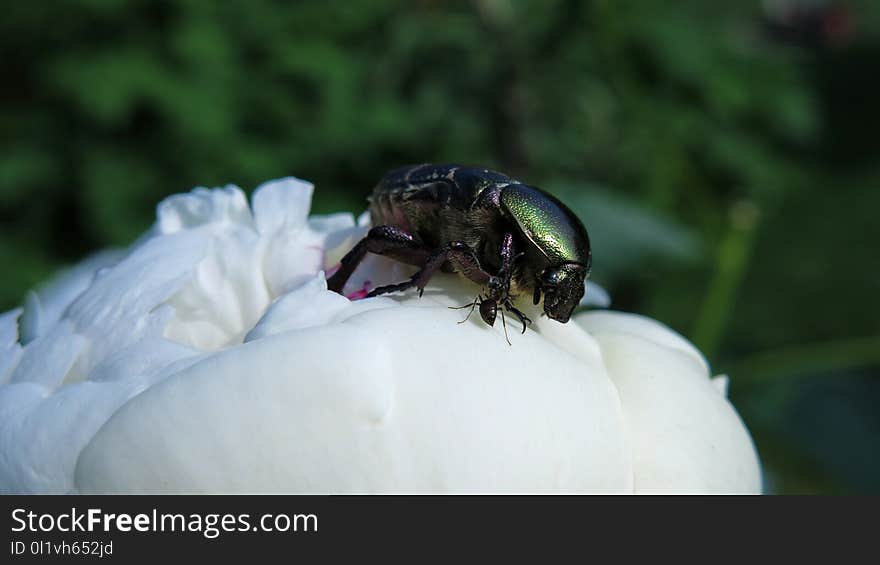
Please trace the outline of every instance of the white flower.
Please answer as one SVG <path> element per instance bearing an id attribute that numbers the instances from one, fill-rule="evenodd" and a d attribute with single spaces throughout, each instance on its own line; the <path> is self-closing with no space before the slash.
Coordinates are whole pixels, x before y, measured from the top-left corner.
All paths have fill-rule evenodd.
<path id="1" fill-rule="evenodd" d="M 748 432 L 725 397 L 725 378 L 711 380 L 705 360 L 686 340 L 659 323 L 640 316 L 606 311 L 579 314 L 567 325 L 534 315 L 535 323 L 523 336 L 511 323 L 509 347 L 500 324 L 491 329 L 476 315 L 459 325 L 467 311 L 448 308 L 471 303 L 479 288 L 453 275 L 437 275 L 420 300 L 416 292 L 359 300 L 369 288 L 405 279 L 413 269 L 380 257 L 369 257 L 346 287 L 347 298 L 327 291 L 324 275 L 366 231 L 366 222 L 345 214 L 308 218 L 312 185 L 290 177 L 257 188 L 251 209 L 239 188 L 200 189 L 162 201 L 155 226 L 127 251 L 96 256 L 41 293 L 30 294 L 23 308 L 0 316 L 0 488 L 5 492 L 638 492 L 761 492 L 760 466 Z M 605 299 L 592 287 L 596 302 Z"/>

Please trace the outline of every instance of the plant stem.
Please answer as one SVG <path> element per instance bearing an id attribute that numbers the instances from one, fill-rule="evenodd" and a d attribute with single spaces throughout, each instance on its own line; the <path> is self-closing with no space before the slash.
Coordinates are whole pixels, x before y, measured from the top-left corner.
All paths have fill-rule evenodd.
<path id="1" fill-rule="evenodd" d="M 728 374 L 736 375 L 736 385 L 752 385 L 774 378 L 823 373 L 830 374 L 841 369 L 874 365 L 880 365 L 880 336 L 842 339 L 807 345 L 799 345 L 753 354 L 745 357 L 725 368 Z"/>
<path id="2" fill-rule="evenodd" d="M 732 206 L 729 213 L 729 228 L 718 247 L 715 273 L 710 283 L 698 315 L 692 335 L 695 343 L 709 359 L 714 358 L 719 346 L 736 298 L 737 293 L 749 263 L 757 230 L 759 210 L 751 201 L 741 201 Z"/>

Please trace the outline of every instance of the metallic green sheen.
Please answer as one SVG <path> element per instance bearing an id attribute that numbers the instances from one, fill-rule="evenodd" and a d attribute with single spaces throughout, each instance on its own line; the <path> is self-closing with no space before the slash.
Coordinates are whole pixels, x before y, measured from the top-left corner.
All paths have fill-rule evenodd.
<path id="1" fill-rule="evenodd" d="M 521 184 L 512 184 L 503 188 L 500 199 L 502 207 L 515 220 L 522 232 L 547 258 L 550 264 L 560 264 L 569 262 L 590 265 L 590 248 L 588 236 L 582 224 L 574 213 L 553 196 L 537 188 Z"/>

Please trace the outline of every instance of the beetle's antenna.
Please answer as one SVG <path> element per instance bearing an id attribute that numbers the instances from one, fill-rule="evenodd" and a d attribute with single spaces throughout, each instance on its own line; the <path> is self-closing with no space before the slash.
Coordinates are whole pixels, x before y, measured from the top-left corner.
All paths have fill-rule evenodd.
<path id="1" fill-rule="evenodd" d="M 507 332 L 506 325 L 506 321 L 503 308 L 501 310 L 502 321 L 505 337 L 505 338 L 509 346 L 513 346 L 509 339 Z"/>

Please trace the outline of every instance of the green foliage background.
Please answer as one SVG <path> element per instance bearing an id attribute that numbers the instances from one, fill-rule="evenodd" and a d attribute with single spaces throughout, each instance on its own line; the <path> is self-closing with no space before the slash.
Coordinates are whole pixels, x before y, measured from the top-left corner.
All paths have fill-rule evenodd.
<path id="1" fill-rule="evenodd" d="M 879 8 L 867 1 L 826 4 L 846 9 L 852 24 L 846 38 L 774 33 L 759 2 L 661 2 L 544 0 L 283 2 L 267 0 L 72 0 L 62 3 L 11 3 L 0 20 L 0 47 L 6 84 L 0 92 L 0 265 L 0 310 L 18 305 L 27 289 L 100 247 L 127 245 L 150 225 L 160 198 L 199 185 L 237 184 L 250 190 L 264 180 L 292 174 L 317 183 L 315 211 L 362 210 L 365 196 L 382 173 L 400 164 L 429 161 L 480 164 L 503 170 L 556 193 L 584 218 L 594 244 L 594 278 L 610 290 L 616 307 L 657 317 L 695 341 L 719 371 L 731 374 L 731 397 L 750 429 L 765 465 L 769 492 L 880 492 L 880 379 L 880 271 L 877 257 L 880 168 Z"/>

